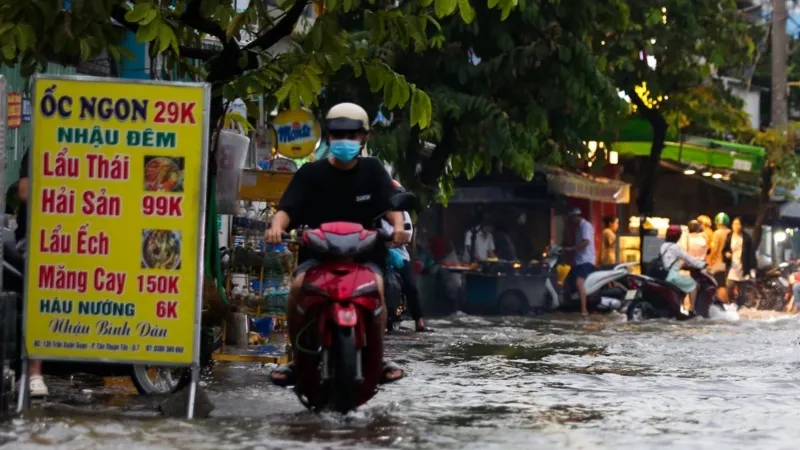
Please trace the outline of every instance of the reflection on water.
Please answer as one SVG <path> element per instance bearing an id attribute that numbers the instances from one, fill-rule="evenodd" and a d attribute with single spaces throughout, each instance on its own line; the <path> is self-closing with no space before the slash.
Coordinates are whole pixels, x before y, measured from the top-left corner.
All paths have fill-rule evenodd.
<path id="1" fill-rule="evenodd" d="M 800 395 L 798 335 L 800 320 L 783 316 L 755 317 L 744 313 L 742 321 L 702 320 L 681 323 L 665 321 L 627 323 L 622 316 L 593 316 L 588 322 L 572 315 L 490 319 L 458 315 L 447 320 L 431 320 L 437 334 L 399 334 L 389 337 L 389 356 L 406 366 L 409 378 L 386 388 L 363 410 L 346 417 L 305 413 L 290 391 L 271 386 L 265 369 L 247 365 L 218 367 L 213 378 L 203 383 L 217 408 L 212 419 L 201 421 L 166 420 L 152 416 L 154 400 L 84 392 L 91 380 L 81 380 L 49 405 L 40 405 L 27 417 L 0 428 L 1 448 L 28 449 L 85 449 L 100 448 L 141 449 L 321 449 L 370 448 L 447 449 L 524 449 L 537 448 L 632 449 L 797 448 Z"/>

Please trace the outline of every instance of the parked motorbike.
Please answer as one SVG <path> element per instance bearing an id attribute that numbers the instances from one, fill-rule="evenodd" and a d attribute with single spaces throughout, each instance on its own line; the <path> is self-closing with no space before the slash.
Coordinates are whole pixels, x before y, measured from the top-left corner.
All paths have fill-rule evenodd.
<path id="1" fill-rule="evenodd" d="M 628 279 L 634 292 L 632 301 L 627 309 L 628 320 L 633 321 L 662 318 L 685 320 L 692 318 L 698 315 L 708 319 L 712 308 L 718 308 L 721 312 L 725 312 L 725 305 L 717 298 L 717 284 L 712 275 L 704 270 L 696 269 L 691 269 L 691 275 L 698 285 L 698 291 L 694 312 L 687 311 L 683 304 L 685 293 L 669 282 L 644 275 L 633 275 Z"/>
<path id="2" fill-rule="evenodd" d="M 159 367 L 143 365 L 63 362 L 57 361 L 45 361 L 43 365 L 43 372 L 48 375 L 66 376 L 76 373 L 83 373 L 101 376 L 130 376 L 138 392 L 142 395 L 166 394 L 176 389 L 182 385 L 181 381 L 189 378 L 187 368 Z M 24 241 L 17 243 L 13 232 L 7 228 L 2 228 L 3 238 L 3 301 L 16 303 L 14 307 L 16 318 L 16 338 L 15 347 L 9 358 L 9 371 L 17 381 L 21 376 L 22 316 L 22 297 L 25 281 L 24 274 L 25 270 Z"/>
<path id="3" fill-rule="evenodd" d="M 375 395 L 383 373 L 383 330 L 380 325 L 381 301 L 373 272 L 367 267 L 353 261 L 355 256 L 370 251 L 375 246 L 391 241 L 391 234 L 384 230 L 365 230 L 360 224 L 334 222 L 323 224 L 317 229 L 296 230 L 284 237 L 287 242 L 305 246 L 330 258 L 306 272 L 303 289 L 298 299 L 298 308 L 306 318 L 306 324 L 295 337 L 296 358 L 295 363 L 296 382 L 294 390 L 301 403 L 308 408 L 316 411 L 328 409 L 341 413 L 347 413 L 366 403 Z M 415 197 L 410 192 L 394 195 L 391 202 L 392 210 L 412 210 Z"/>
<path id="4" fill-rule="evenodd" d="M 775 306 L 783 306 L 779 309 L 775 307 L 775 310 L 791 312 L 797 308 L 797 304 L 800 299 L 794 298 L 793 286 L 800 281 L 800 276 L 798 276 L 800 269 L 796 263 L 783 263 L 779 265 L 781 272 L 777 279 L 776 286 L 770 290 L 772 296 L 776 296 L 778 288 L 782 290 L 782 294 L 778 297 L 781 301 L 781 305 L 772 305 Z"/>
<path id="5" fill-rule="evenodd" d="M 624 263 L 601 270 L 598 270 L 590 274 L 585 281 L 585 287 L 587 295 L 587 306 L 590 311 L 604 312 L 619 311 L 624 311 L 630 301 L 627 297 L 629 290 L 625 285 L 627 277 L 632 273 L 631 268 L 639 263 Z M 578 291 L 569 274 L 563 286 L 557 284 L 557 274 L 556 269 L 563 251 L 560 246 L 552 245 L 546 258 L 550 276 L 545 281 L 546 293 L 545 305 L 549 309 L 570 312 L 580 311 L 580 300 Z"/>

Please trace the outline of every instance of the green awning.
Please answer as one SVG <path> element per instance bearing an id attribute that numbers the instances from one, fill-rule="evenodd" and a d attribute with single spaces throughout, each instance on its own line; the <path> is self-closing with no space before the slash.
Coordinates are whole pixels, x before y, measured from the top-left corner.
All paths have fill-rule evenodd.
<path id="1" fill-rule="evenodd" d="M 759 173 L 764 167 L 766 153 L 764 148 L 703 138 L 691 138 L 682 144 L 667 141 L 661 159 L 683 164 L 753 173 Z M 645 157 L 650 155 L 651 142 L 629 142 L 616 142 L 612 144 L 612 149 L 618 152 L 620 156 L 638 156 Z"/>

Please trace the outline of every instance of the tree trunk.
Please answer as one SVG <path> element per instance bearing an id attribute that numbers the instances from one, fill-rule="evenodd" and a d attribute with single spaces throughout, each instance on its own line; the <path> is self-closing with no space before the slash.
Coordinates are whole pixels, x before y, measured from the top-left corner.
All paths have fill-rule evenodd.
<path id="1" fill-rule="evenodd" d="M 424 163 L 419 178 L 421 184 L 426 187 L 433 189 L 438 190 L 438 181 L 445 169 L 455 146 L 455 138 L 454 129 L 449 122 L 442 123 L 442 138 L 428 159 Z"/>
<path id="2" fill-rule="evenodd" d="M 771 74 L 772 84 L 771 95 L 772 101 L 771 110 L 772 127 L 785 127 L 788 123 L 788 78 L 787 74 L 788 56 L 788 41 L 786 29 L 787 13 L 786 0 L 773 0 L 772 26 L 772 45 Z"/>
<path id="3" fill-rule="evenodd" d="M 637 200 L 637 206 L 640 218 L 639 232 L 640 246 L 640 263 L 644 265 L 644 225 L 646 220 L 654 211 L 654 191 L 657 181 L 657 171 L 665 144 L 667 123 L 660 111 L 647 107 L 635 92 L 631 97 L 632 102 L 637 106 L 640 115 L 646 119 L 650 124 L 653 134 L 650 154 L 636 181 L 639 193 Z"/>
<path id="4" fill-rule="evenodd" d="M 755 250 L 759 248 L 763 234 L 762 228 L 765 221 L 773 186 L 774 170 L 774 164 L 768 163 L 766 167 L 762 170 L 760 182 L 760 190 L 758 202 L 758 208 L 753 235 L 753 242 Z"/>

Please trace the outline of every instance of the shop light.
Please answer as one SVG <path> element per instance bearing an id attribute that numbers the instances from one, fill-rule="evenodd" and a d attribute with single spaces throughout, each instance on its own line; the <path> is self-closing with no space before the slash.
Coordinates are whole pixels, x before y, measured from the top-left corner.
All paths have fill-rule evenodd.
<path id="1" fill-rule="evenodd" d="M 722 174 L 716 173 L 717 174 L 713 174 L 712 178 L 715 179 L 720 179 L 724 176 Z"/>
<path id="2" fill-rule="evenodd" d="M 609 163 L 613 165 L 619 164 L 618 163 L 618 152 L 614 151 L 610 151 L 609 154 Z"/>
<path id="3" fill-rule="evenodd" d="M 686 168 L 683 173 L 686 175 L 692 175 L 696 174 L 696 170 L 691 168 Z"/>
<path id="4" fill-rule="evenodd" d="M 775 233 L 774 238 L 774 239 L 776 243 L 781 243 L 785 241 L 786 241 L 787 236 L 785 232 L 783 231 L 779 231 Z"/>
<path id="5" fill-rule="evenodd" d="M 598 145 L 597 141 L 589 141 L 588 144 L 587 143 L 589 149 L 592 154 L 595 152 L 598 146 Z"/>
<path id="6" fill-rule="evenodd" d="M 712 173 L 708 171 L 706 171 L 702 173 L 702 176 L 707 177 L 713 176 L 712 175 Z"/>

